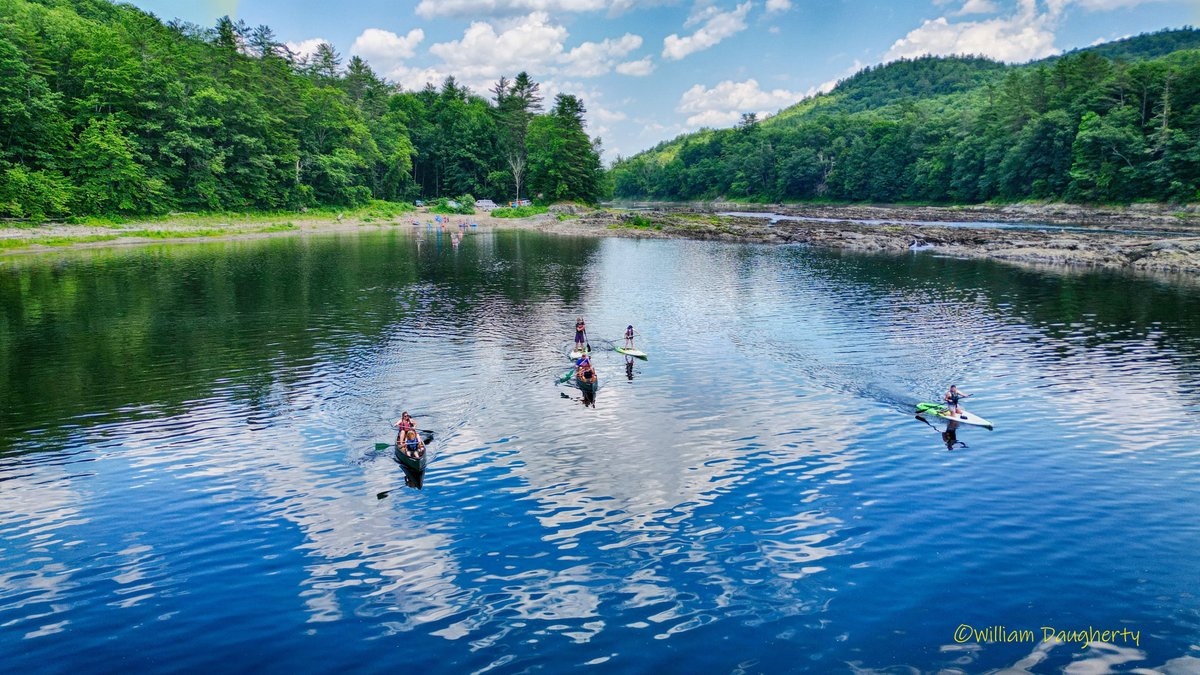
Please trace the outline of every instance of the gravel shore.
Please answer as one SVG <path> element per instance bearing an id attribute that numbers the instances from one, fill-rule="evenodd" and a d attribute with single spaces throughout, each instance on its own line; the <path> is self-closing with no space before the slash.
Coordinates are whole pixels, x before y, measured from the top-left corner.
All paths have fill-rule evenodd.
<path id="1" fill-rule="evenodd" d="M 641 205 L 638 211 L 591 211 L 564 222 L 551 221 L 531 224 L 538 229 L 569 233 L 648 238 L 674 237 L 770 243 L 799 243 L 828 248 L 862 251 L 889 251 L 928 250 L 947 255 L 1044 264 L 1074 265 L 1200 274 L 1200 215 L 1168 208 L 1092 209 L 1068 205 L 995 207 L 769 206 L 760 210 L 794 217 L 822 219 L 803 221 L 715 215 L 732 211 L 735 205 L 717 204 L 707 205 Z M 950 223 L 996 223 L 1002 227 L 955 226 Z"/>
<path id="2" fill-rule="evenodd" d="M 925 250 L 953 256 L 1039 264 L 1072 265 L 1200 275 L 1200 209 L 1149 205 L 1124 208 L 1092 208 L 1069 205 L 1034 205 L 953 207 L 826 205 L 741 205 L 716 202 L 701 204 L 637 204 L 625 209 L 594 209 L 576 206 L 553 206 L 548 214 L 522 219 L 502 219 L 483 214 L 452 217 L 452 230 L 460 223 L 475 223 L 482 229 L 528 229 L 568 235 L 644 238 L 678 238 L 765 243 L 798 243 L 834 249 L 893 252 Z M 123 225 L 119 228 L 57 224 L 0 228 L 0 254 L 187 241 L 216 241 L 399 228 L 432 221 L 433 216 L 423 210 L 384 220 L 368 218 L 291 217 L 283 228 L 259 217 L 251 222 L 216 222 L 202 228 L 188 220 Z M 763 217 L 717 215 L 725 212 L 767 212 L 810 220 L 771 220 Z M 983 227 L 963 226 L 972 223 L 1002 224 Z"/>

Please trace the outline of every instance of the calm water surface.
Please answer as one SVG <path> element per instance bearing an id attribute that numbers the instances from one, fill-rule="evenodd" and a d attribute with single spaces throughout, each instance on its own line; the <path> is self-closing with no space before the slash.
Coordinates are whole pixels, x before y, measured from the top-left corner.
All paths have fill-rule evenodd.
<path id="1" fill-rule="evenodd" d="M 922 255 L 887 257 L 714 243 L 556 238 L 532 233 L 477 234 L 455 247 L 446 238 L 399 232 L 102 251 L 0 262 L 0 656 L 7 672 L 336 672 L 559 672 L 918 672 L 1200 670 L 1200 293 L 1195 285 L 1098 273 L 1041 271 Z M 585 314 L 594 348 L 634 323 L 651 358 L 631 364 L 610 350 L 595 357 L 602 385 L 594 400 L 553 381 L 566 365 L 563 350 L 576 315 Z M 952 451 L 940 423 L 915 420 L 911 407 L 956 382 L 975 395 L 968 406 L 997 427 L 960 429 Z M 1140 639 L 1083 644 L 954 640 L 962 625 L 1020 630 L 1130 629 Z M 437 435 L 425 475 L 407 475 L 388 449 L 389 422 L 406 408 Z"/>

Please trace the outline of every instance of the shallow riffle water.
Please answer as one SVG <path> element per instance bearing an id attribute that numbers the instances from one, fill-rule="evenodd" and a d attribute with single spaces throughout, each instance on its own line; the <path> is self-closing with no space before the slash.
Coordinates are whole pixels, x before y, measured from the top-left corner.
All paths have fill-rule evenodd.
<path id="1" fill-rule="evenodd" d="M 871 256 L 796 247 L 558 237 L 529 232 L 476 233 L 456 246 L 446 234 L 404 231 L 107 250 L 0 260 L 0 653 L 9 672 L 393 671 L 804 672 L 1165 669 L 1200 671 L 1200 296 L 1195 285 L 1100 272 L 1032 269 L 923 255 Z M 602 385 L 594 398 L 556 383 L 576 316 L 585 315 Z M 916 420 L 912 407 L 954 383 L 974 394 L 966 407 L 996 424 L 993 431 L 965 426 L 949 439 L 940 419 Z M 402 409 L 435 434 L 425 475 L 406 473 L 386 447 Z M 1139 635 L 1091 643 L 1042 644 L 1042 628 L 1130 630 Z M 603 347 L 632 322 L 650 359 L 631 363 Z M 1000 639 L 961 641 L 963 627 L 1002 628 Z"/>

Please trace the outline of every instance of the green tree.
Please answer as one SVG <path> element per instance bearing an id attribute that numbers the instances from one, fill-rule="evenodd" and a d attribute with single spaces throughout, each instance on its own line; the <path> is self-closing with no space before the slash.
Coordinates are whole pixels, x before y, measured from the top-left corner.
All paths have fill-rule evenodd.
<path id="1" fill-rule="evenodd" d="M 542 99 L 539 93 L 540 85 L 535 82 L 523 71 L 510 83 L 507 79 L 502 77 L 492 90 L 495 95 L 497 124 L 500 132 L 500 150 L 508 170 L 508 176 L 513 186 L 514 198 L 519 200 L 528 164 L 527 139 L 530 121 L 542 108 Z"/>
<path id="2" fill-rule="evenodd" d="M 147 177 L 145 168 L 136 161 L 132 142 L 114 118 L 100 118 L 90 121 L 79 137 L 73 152 L 73 175 L 78 185 L 77 199 L 80 212 L 105 214 L 159 212 L 168 206 L 167 188 L 160 181 Z"/>
<path id="3" fill-rule="evenodd" d="M 584 117 L 586 110 L 581 100 L 569 94 L 558 94 L 551 114 L 537 117 L 531 122 L 527 138 L 527 150 L 529 158 L 529 185 L 546 202 L 572 200 L 593 203 L 602 196 L 600 154 L 598 144 L 594 144 L 584 130 Z"/>

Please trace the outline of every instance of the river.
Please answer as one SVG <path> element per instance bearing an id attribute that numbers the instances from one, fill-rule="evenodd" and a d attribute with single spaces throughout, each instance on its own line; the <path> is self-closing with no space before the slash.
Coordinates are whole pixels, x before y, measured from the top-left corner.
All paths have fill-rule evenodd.
<path id="1" fill-rule="evenodd" d="M 874 256 L 803 248 L 682 241 L 558 237 L 532 232 L 479 232 L 455 245 L 445 236 L 396 231 L 73 252 L 0 261 L 0 655 L 11 672 L 377 672 L 560 672 L 873 672 L 1134 667 L 1197 669 L 1200 638 L 1200 296 L 1195 285 L 1104 272 L 1044 270 L 921 254 Z M 576 316 L 585 315 L 602 385 L 594 397 L 555 383 Z M 385 444 L 402 409 L 435 434 L 425 475 L 406 474 Z M 916 420 L 913 404 L 938 397 L 953 382 L 972 394 L 966 406 L 996 428 L 963 427 L 950 439 L 939 419 Z M 1042 627 L 1128 631 L 1091 645 L 1041 643 Z M 649 360 L 630 362 L 604 347 L 632 323 Z M 996 628 L 1001 639 L 961 640 L 964 631 Z"/>

